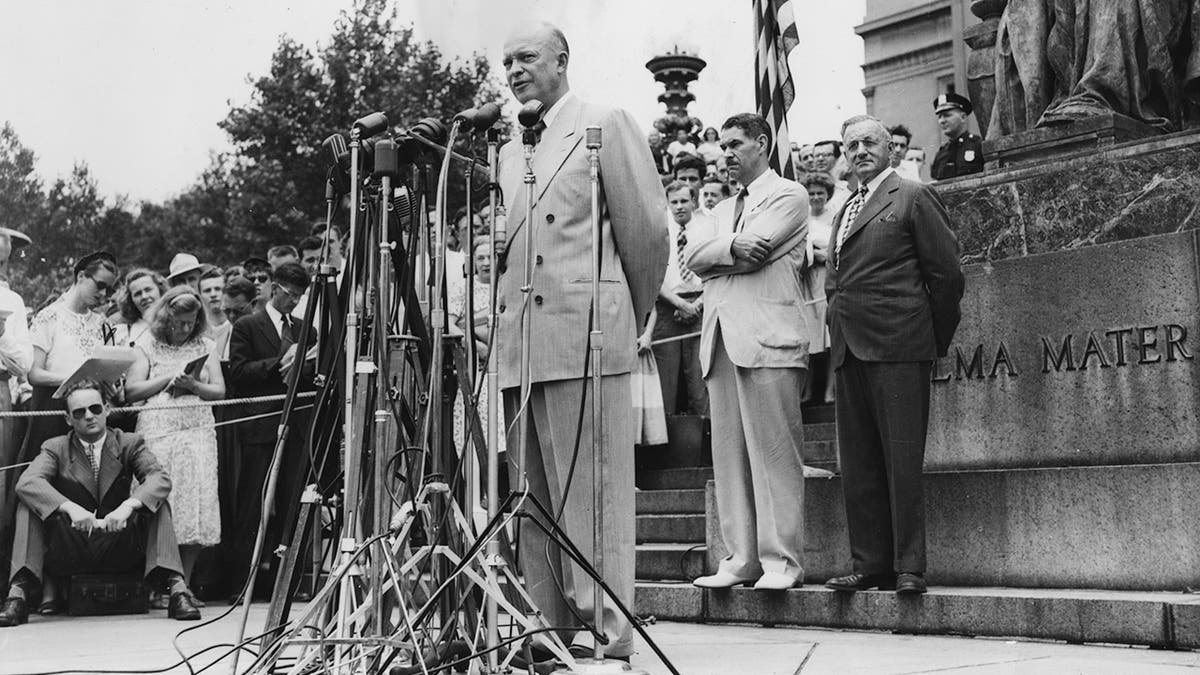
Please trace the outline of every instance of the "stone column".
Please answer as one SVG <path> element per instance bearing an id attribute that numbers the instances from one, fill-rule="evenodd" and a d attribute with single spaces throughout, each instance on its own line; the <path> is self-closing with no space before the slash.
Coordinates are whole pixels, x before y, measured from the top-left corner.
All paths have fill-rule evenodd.
<path id="1" fill-rule="evenodd" d="M 986 136 L 995 95 L 995 46 L 999 20 L 1009 0 L 971 0 L 970 9 L 982 22 L 964 29 L 963 40 L 971 50 L 967 58 L 968 95 L 971 100 L 981 133 Z"/>

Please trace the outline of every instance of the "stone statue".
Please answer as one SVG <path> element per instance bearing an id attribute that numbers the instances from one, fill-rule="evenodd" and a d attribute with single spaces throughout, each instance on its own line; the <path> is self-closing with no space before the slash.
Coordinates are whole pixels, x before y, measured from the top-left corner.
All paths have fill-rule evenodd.
<path id="1" fill-rule="evenodd" d="M 996 38 L 995 98 L 987 136 L 991 138 L 1108 113 L 1119 113 L 1163 131 L 1180 130 L 1194 115 L 1200 92 L 1200 0 L 1009 0 L 1001 18 Z"/>

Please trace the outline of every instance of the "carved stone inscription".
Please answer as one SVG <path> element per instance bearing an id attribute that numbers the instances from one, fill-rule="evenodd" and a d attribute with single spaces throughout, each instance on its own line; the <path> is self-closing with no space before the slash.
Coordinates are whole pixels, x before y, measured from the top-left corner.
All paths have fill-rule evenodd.
<path id="1" fill-rule="evenodd" d="M 1045 374 L 1103 368 L 1133 367 L 1194 360 L 1193 351 L 1188 345 L 1189 332 L 1185 325 L 1171 324 L 1129 327 L 1082 333 L 1069 333 L 1059 336 L 1040 336 L 1040 352 L 1035 354 L 1012 354 L 1009 345 L 1003 340 L 990 344 L 977 344 L 973 347 L 954 346 L 948 357 L 935 361 L 932 373 L 933 383 L 994 379 L 998 377 L 1016 378 L 1022 372 Z"/>

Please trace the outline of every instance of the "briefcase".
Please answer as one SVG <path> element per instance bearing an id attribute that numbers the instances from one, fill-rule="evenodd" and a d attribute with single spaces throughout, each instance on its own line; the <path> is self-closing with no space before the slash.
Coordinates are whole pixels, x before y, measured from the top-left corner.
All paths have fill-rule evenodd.
<path id="1" fill-rule="evenodd" d="M 95 575 L 78 575 L 71 577 L 69 594 L 68 613 L 73 616 L 85 616 L 135 614 L 143 614 L 148 612 L 148 590 L 142 578 L 135 576 Z"/>

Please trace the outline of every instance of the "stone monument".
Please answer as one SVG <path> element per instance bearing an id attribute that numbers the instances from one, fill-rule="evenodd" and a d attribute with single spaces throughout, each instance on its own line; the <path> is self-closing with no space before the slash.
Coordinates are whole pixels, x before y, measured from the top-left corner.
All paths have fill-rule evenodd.
<path id="1" fill-rule="evenodd" d="M 963 38 L 973 50 L 968 59 L 968 83 L 978 111 L 989 111 L 979 120 L 987 125 L 985 153 L 993 167 L 1009 166 L 1027 160 L 1059 155 L 1067 151 L 1085 151 L 1191 127 L 1198 119 L 1200 60 L 1200 4 L 1192 0 L 1090 0 L 972 0 L 971 9 L 983 22 L 967 30 Z"/>

